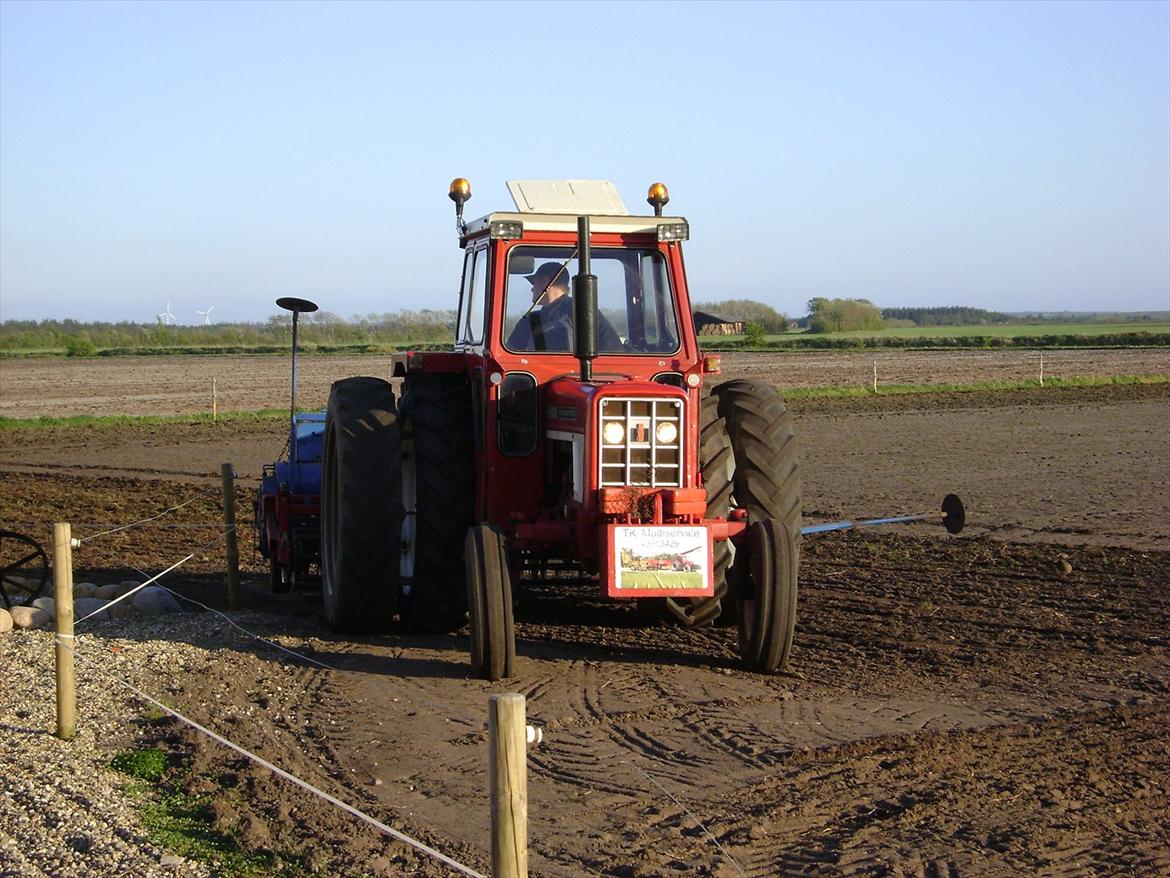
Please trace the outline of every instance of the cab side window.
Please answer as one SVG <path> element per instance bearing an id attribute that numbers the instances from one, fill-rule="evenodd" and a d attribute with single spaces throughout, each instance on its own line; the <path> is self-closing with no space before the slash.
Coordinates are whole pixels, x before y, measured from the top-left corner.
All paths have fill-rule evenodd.
<path id="1" fill-rule="evenodd" d="M 466 253 L 463 274 L 463 285 L 460 298 L 461 306 L 459 321 L 456 334 L 456 341 L 465 344 L 477 344 L 483 341 L 484 316 L 488 262 L 488 251 L 486 247 L 481 247 Z"/>

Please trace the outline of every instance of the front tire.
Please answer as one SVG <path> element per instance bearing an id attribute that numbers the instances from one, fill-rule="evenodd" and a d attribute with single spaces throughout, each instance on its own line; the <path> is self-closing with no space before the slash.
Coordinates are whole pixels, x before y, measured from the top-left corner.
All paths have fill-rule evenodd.
<path id="1" fill-rule="evenodd" d="M 795 536 L 783 522 L 767 519 L 750 525 L 745 552 L 738 556 L 733 574 L 737 581 L 737 607 L 740 653 L 746 667 L 751 670 L 774 672 L 787 666 L 793 639 L 797 600 L 797 552 Z"/>
<path id="2" fill-rule="evenodd" d="M 397 579 L 398 541 L 393 518 L 393 502 L 399 493 L 399 459 L 395 400 L 390 383 L 375 377 L 351 377 L 332 384 L 327 411 L 321 494 L 321 566 L 324 612 L 331 631 L 376 634 L 390 629 L 397 609 L 398 584 Z"/>
<path id="3" fill-rule="evenodd" d="M 472 670 L 476 677 L 493 681 L 511 677 L 515 660 L 515 643 L 511 584 L 505 538 L 488 524 L 479 524 L 468 531 L 465 541 L 468 613 L 470 626 L 470 654 Z"/>

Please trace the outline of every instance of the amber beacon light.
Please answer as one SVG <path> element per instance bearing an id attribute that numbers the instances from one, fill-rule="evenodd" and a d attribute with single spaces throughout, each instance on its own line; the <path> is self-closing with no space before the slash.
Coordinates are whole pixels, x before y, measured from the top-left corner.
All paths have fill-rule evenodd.
<path id="1" fill-rule="evenodd" d="M 467 179 L 459 177 L 452 180 L 449 189 L 449 196 L 456 204 L 460 206 L 471 198 L 471 184 Z"/>
<path id="2" fill-rule="evenodd" d="M 456 210 L 457 228 L 461 236 L 465 233 L 465 225 L 463 221 L 463 212 L 464 204 L 471 198 L 471 183 L 465 178 L 460 177 L 452 180 L 449 187 L 449 197 L 455 204 Z"/>
<path id="3" fill-rule="evenodd" d="M 662 216 L 662 209 L 669 201 L 669 193 L 666 185 L 661 182 L 655 182 L 648 188 L 647 201 L 654 209 L 656 216 Z"/>

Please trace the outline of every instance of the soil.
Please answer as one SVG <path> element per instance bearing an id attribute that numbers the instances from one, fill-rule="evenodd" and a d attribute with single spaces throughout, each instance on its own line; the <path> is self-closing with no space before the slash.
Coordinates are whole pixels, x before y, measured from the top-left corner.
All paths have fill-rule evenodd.
<path id="1" fill-rule="evenodd" d="M 1165 386 L 808 402 L 795 407 L 803 444 L 805 509 L 815 520 L 927 511 L 949 490 L 965 497 L 970 528 L 957 538 L 924 526 L 807 537 L 803 545 L 800 612 L 790 673 L 764 677 L 738 669 L 734 630 L 646 628 L 631 606 L 599 600 L 590 584 L 564 579 L 525 584 L 517 607 L 518 677 L 496 685 L 468 678 L 466 631 L 444 636 L 335 637 L 325 633 L 317 594 L 270 595 L 260 566 L 246 550 L 246 611 L 235 620 L 331 667 L 312 667 L 245 637 L 210 613 L 199 642 L 218 651 L 214 673 L 160 676 L 170 704 L 326 790 L 486 873 L 490 866 L 485 723 L 488 694 L 521 691 L 546 740 L 529 757 L 531 871 L 540 875 L 1001 875 L 1166 874 L 1170 869 L 1170 496 L 1170 391 Z M 260 463 L 280 452 L 280 430 L 271 423 L 35 430 L 5 435 L 0 446 L 0 525 L 46 536 L 49 521 L 70 519 L 83 536 L 163 509 L 217 486 L 220 460 L 231 459 L 242 473 L 238 504 L 244 519 Z M 250 843 L 300 852 L 327 874 L 447 874 L 446 870 L 210 743 L 173 730 L 173 742 L 194 760 L 193 782 L 216 792 L 218 811 L 246 811 Z M 79 577 L 112 581 L 136 568 L 154 573 L 202 546 L 168 582 L 215 607 L 225 603 L 216 497 L 198 499 L 164 520 L 184 527 L 138 529 L 94 538 L 74 552 Z"/>
<path id="2" fill-rule="evenodd" d="M 68 359 L 50 358 L 0 359 L 0 416 L 23 418 L 80 415 L 162 415 L 212 411 L 213 393 L 219 411 L 250 411 L 285 407 L 289 401 L 289 362 L 286 357 L 270 356 L 199 356 Z M 1040 374 L 1040 354 L 1036 351 L 1015 351 L 794 353 L 722 353 L 723 376 L 763 381 L 785 388 L 831 386 L 871 386 L 875 362 L 880 386 L 886 384 L 969 384 L 983 381 L 1037 379 Z M 1098 377 L 1133 374 L 1170 374 L 1170 351 L 1164 348 L 1047 350 L 1043 352 L 1045 378 Z M 301 407 L 324 409 L 332 382 L 353 375 L 390 376 L 389 356 L 342 356 L 302 354 L 298 359 L 298 402 Z"/>

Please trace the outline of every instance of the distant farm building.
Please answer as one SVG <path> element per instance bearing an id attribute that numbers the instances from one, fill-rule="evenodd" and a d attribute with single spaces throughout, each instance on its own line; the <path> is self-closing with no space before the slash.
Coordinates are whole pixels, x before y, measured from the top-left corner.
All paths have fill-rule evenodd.
<path id="1" fill-rule="evenodd" d="M 696 335 L 742 335 L 745 331 L 745 322 L 729 320 L 701 311 L 694 311 L 693 318 Z"/>

